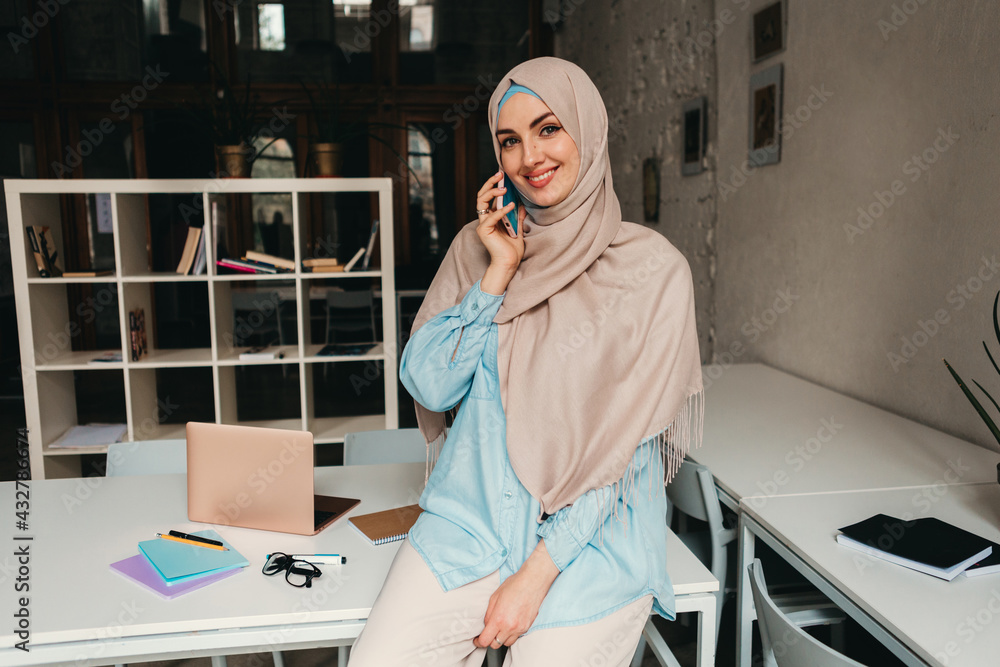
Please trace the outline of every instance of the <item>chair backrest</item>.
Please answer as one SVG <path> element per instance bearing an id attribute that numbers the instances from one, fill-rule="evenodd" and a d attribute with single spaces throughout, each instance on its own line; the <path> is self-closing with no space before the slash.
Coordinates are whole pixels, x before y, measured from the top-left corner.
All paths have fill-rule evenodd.
<path id="1" fill-rule="evenodd" d="M 672 505 L 687 515 L 709 523 L 711 527 L 717 521 L 717 526 L 722 527 L 723 519 L 711 472 L 707 467 L 685 459 L 677 472 L 667 486 L 666 493 Z"/>
<path id="2" fill-rule="evenodd" d="M 774 663 L 781 667 L 799 667 L 806 665 L 813 667 L 864 667 L 863 665 L 835 651 L 812 637 L 790 620 L 785 614 L 780 611 L 768 594 L 759 558 L 749 566 L 749 578 L 756 611 L 759 631 L 765 658 L 765 664 L 769 663 L 768 656 L 773 656 Z"/>
<path id="3" fill-rule="evenodd" d="M 346 434 L 344 449 L 344 465 L 358 465 L 383 463 L 422 462 L 426 461 L 426 443 L 418 428 L 386 430 L 350 433 Z"/>
<path id="4" fill-rule="evenodd" d="M 108 446 L 106 476 L 122 476 L 164 474 L 185 473 L 187 469 L 186 458 L 186 439 L 168 440 L 138 441 L 114 443 Z"/>
<path id="5" fill-rule="evenodd" d="M 350 291 L 332 289 L 327 291 L 326 298 L 328 308 L 335 309 L 351 309 L 370 308 L 373 304 L 373 292 L 370 290 Z"/>

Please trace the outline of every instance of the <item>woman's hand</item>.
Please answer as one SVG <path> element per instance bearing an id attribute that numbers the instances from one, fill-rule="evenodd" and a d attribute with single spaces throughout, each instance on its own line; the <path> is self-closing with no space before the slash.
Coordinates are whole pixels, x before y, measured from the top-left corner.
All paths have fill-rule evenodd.
<path id="1" fill-rule="evenodd" d="M 498 648 L 502 645 L 510 646 L 524 633 L 528 630 L 535 619 L 541 604 L 559 571 L 545 549 L 544 541 L 540 540 L 535 549 L 519 570 L 504 581 L 491 597 L 485 617 L 485 629 L 473 642 L 478 647 L 489 647 Z"/>
<path id="2" fill-rule="evenodd" d="M 480 215 L 477 234 L 491 256 L 491 263 L 481 283 L 482 291 L 492 294 L 502 294 L 512 278 L 524 255 L 523 224 L 527 214 L 523 205 L 518 208 L 518 233 L 516 237 L 511 237 L 501 219 L 513 208 L 514 202 L 497 210 L 492 210 L 492 203 L 498 196 L 502 196 L 506 189 L 495 187 L 503 176 L 503 171 L 498 171 L 483 185 L 477 196 L 477 210 L 489 210 L 486 214 Z"/>

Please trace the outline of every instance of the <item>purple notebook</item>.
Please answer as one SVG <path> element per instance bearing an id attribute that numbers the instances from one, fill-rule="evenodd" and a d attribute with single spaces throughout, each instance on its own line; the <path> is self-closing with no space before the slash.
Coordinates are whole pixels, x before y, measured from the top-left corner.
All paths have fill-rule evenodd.
<path id="1" fill-rule="evenodd" d="M 141 553 L 131 557 L 111 564 L 111 569 L 136 582 L 166 599 L 171 599 L 221 580 L 242 571 L 242 568 L 230 569 L 221 572 L 183 581 L 169 586 L 163 578 Z"/>

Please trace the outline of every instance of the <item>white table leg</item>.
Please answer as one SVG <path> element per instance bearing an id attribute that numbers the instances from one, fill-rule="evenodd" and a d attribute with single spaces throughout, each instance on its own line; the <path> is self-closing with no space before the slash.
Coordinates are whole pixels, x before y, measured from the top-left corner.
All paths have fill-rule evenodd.
<path id="1" fill-rule="evenodd" d="M 703 607 L 699 612 L 697 642 L 698 650 L 697 667 L 714 667 L 715 663 L 716 643 L 717 630 L 716 625 L 716 599 L 714 595 L 707 595 L 703 602 Z"/>
<path id="2" fill-rule="evenodd" d="M 752 639 L 752 624 L 755 616 L 749 581 L 748 568 L 754 558 L 754 536 L 750 531 L 745 522 L 745 515 L 741 512 L 739 516 L 739 524 L 737 582 L 738 611 L 737 628 L 737 667 L 750 667 L 751 663 Z"/>

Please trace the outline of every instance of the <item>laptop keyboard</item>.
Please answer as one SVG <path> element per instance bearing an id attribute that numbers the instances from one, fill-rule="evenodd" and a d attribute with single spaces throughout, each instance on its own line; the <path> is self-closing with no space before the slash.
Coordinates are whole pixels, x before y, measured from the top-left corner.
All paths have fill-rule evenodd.
<path id="1" fill-rule="evenodd" d="M 314 528 L 318 528 L 323 522 L 332 517 L 335 513 L 330 511 L 314 510 Z"/>

